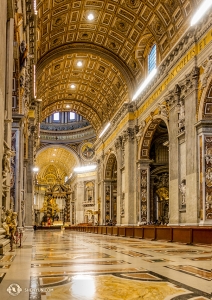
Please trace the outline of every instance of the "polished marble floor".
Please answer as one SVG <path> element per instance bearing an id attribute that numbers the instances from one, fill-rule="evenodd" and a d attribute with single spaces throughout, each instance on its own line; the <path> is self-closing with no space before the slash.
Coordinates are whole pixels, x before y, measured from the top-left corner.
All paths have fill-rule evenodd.
<path id="1" fill-rule="evenodd" d="M 193 299 L 197 300 L 212 299 L 212 248 L 208 245 L 194 245 L 190 246 L 181 244 L 125 238 L 68 231 L 51 230 L 47 231 L 24 232 L 23 248 L 14 247 L 14 252 L 9 252 L 0 258 L 0 300 L 10 299 L 33 300 L 139 300 L 167 300 L 172 299 L 176 300 Z"/>

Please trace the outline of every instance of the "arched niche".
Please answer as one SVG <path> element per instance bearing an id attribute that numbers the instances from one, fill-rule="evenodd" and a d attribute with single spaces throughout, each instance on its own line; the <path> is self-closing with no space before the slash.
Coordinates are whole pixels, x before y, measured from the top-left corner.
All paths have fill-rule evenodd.
<path id="1" fill-rule="evenodd" d="M 105 199 L 104 208 L 105 215 L 104 217 L 106 226 L 107 225 L 109 225 L 116 224 L 117 218 L 117 161 L 116 157 L 114 153 L 111 153 L 108 158 L 106 163 L 104 185 L 104 201 Z"/>
<path id="2" fill-rule="evenodd" d="M 169 137 L 167 123 L 162 118 L 154 118 L 147 126 L 140 144 L 139 167 L 139 196 L 140 194 L 139 201 L 139 221 L 143 223 L 156 223 L 154 222 L 168 223 L 169 197 L 169 160 L 168 143 Z"/>

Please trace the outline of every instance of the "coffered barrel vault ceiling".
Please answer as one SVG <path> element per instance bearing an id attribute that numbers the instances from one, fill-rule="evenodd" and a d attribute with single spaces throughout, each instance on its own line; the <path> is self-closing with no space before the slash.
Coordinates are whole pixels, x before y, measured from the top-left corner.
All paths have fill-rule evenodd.
<path id="1" fill-rule="evenodd" d="M 38 176 L 39 183 L 44 182 L 48 182 L 47 177 L 50 177 L 59 180 L 60 177 L 63 181 L 66 176 L 68 176 L 69 177 L 72 172 L 74 167 L 79 164 L 78 160 L 76 155 L 69 150 L 64 147 L 47 147 L 47 148 L 40 150 L 37 155 L 36 161 L 36 165 L 39 169 Z"/>
<path id="2" fill-rule="evenodd" d="M 38 19 L 37 24 L 37 96 L 43 100 L 43 118 L 55 111 L 65 110 L 67 104 L 71 104 L 71 109 L 82 115 L 91 122 L 97 133 L 105 123 L 110 120 L 119 107 L 125 102 L 129 102 L 138 85 L 146 75 L 145 70 L 146 57 L 150 48 L 155 42 L 158 46 L 158 61 L 162 60 L 171 48 L 188 27 L 190 18 L 199 1 L 195 0 L 113 0 L 96 1 L 85 0 L 37 0 Z M 79 59 L 84 63 L 81 69 L 75 65 Z M 86 18 L 90 13 L 94 13 L 94 19 L 90 21 Z M 69 89 L 72 82 L 76 85 L 76 89 Z"/>
<path id="3" fill-rule="evenodd" d="M 88 54 L 79 53 L 61 56 L 57 59 L 55 59 L 45 66 L 42 72 L 38 78 L 38 82 L 39 90 L 38 97 L 43 99 L 42 106 L 43 104 L 43 118 L 50 114 L 52 108 L 59 110 L 66 110 L 66 105 L 69 105 L 71 110 L 76 112 L 86 117 L 86 118 L 97 130 L 101 125 L 102 121 L 106 121 L 110 119 L 114 113 L 120 106 L 120 104 L 129 99 L 128 90 L 125 79 L 114 65 L 108 61 L 98 56 Z M 83 65 L 81 68 L 77 67 L 77 61 L 82 61 Z M 75 89 L 71 89 L 71 84 L 75 84 Z"/>

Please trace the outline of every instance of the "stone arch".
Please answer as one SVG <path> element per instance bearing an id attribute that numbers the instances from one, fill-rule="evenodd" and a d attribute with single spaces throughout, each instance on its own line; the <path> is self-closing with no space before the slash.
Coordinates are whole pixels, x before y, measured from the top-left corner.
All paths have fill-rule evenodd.
<path id="1" fill-rule="evenodd" d="M 113 173 L 117 171 L 117 159 L 115 153 L 110 153 L 106 161 L 105 174 L 105 179 L 108 179 L 117 178 L 117 173 Z"/>
<path id="2" fill-rule="evenodd" d="M 168 192 L 169 178 L 168 174 L 169 162 L 168 145 L 168 119 L 164 116 L 156 115 L 148 122 L 144 129 L 144 133 L 139 145 L 138 160 L 139 166 L 138 164 L 139 175 L 138 179 L 139 183 L 139 201 L 140 213 L 139 220 L 141 223 L 152 222 L 157 222 L 168 223 L 168 204 L 167 197 L 163 197 L 165 191 Z"/>
<path id="3" fill-rule="evenodd" d="M 211 119 L 212 117 L 212 73 L 208 79 L 208 83 L 209 82 L 205 87 L 202 93 L 199 105 L 198 116 L 198 121 L 202 120 L 203 119 Z"/>
<path id="4" fill-rule="evenodd" d="M 169 130 L 168 121 L 166 117 L 160 116 L 155 116 L 154 118 L 147 123 L 144 129 L 144 133 L 142 138 L 141 139 L 139 144 L 138 159 L 149 159 L 149 153 L 152 139 L 157 128 L 161 122 L 162 120 L 165 123 L 168 131 L 168 136 L 169 134 Z"/>

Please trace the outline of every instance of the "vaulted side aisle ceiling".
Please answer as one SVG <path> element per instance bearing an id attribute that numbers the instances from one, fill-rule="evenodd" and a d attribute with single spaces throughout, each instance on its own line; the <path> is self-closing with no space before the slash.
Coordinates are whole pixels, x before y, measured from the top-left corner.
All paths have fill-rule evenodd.
<path id="1" fill-rule="evenodd" d="M 109 1 L 73 0 L 37 0 L 38 17 L 37 22 L 37 97 L 42 99 L 42 119 L 54 112 L 67 110 L 66 104 L 72 105 L 69 109 L 78 113 L 90 121 L 97 133 L 101 130 L 102 126 L 112 118 L 119 107 L 125 102 L 130 102 L 138 84 L 146 77 L 146 58 L 152 45 L 156 42 L 158 51 L 158 63 L 164 58 L 180 36 L 184 34 L 189 25 L 189 20 L 199 1 L 195 0 L 113 0 Z M 94 20 L 88 20 L 88 14 L 93 13 Z M 78 60 L 82 61 L 82 67 L 77 66 Z M 75 89 L 71 89 L 71 84 L 75 85 Z"/>
<path id="2" fill-rule="evenodd" d="M 74 152 L 68 149 L 57 146 L 58 147 L 48 147 L 40 150 L 38 153 L 36 160 L 36 166 L 38 167 L 39 171 L 38 181 L 41 183 L 50 184 L 58 182 L 59 179 L 63 179 L 62 180 L 64 184 L 64 179 L 67 175 L 69 177 L 72 172 L 73 172 L 73 168 L 79 163 L 77 159 L 77 156 L 72 153 Z"/>

